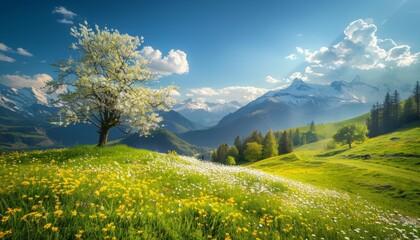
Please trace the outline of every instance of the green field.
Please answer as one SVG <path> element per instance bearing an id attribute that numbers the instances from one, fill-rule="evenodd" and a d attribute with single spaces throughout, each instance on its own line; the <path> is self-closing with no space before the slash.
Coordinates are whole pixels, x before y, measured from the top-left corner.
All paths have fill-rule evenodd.
<path id="1" fill-rule="evenodd" d="M 250 167 L 321 187 L 349 193 L 353 196 L 359 196 L 387 209 L 400 212 L 416 218 L 420 218 L 420 124 L 416 122 L 392 133 L 370 139 L 363 143 L 355 146 L 351 150 L 346 146 L 339 146 L 333 150 L 323 150 L 329 139 L 315 143 L 308 144 L 296 149 L 294 153 L 263 160 L 249 165 Z M 361 160 L 360 155 L 369 154 L 373 157 L 369 160 Z M 332 128 L 330 123 L 326 128 Z"/>
<path id="2" fill-rule="evenodd" d="M 417 220 L 378 207 L 363 198 L 317 187 L 243 167 L 231 167 L 202 162 L 191 158 L 162 154 L 120 146 L 102 148 L 82 146 L 77 148 L 2 154 L 0 158 L 0 238 L 9 239 L 296 239 L 380 239 L 390 239 L 416 238 L 420 230 Z M 286 161 L 284 157 L 267 161 Z M 289 155 L 290 159 L 299 155 Z"/>

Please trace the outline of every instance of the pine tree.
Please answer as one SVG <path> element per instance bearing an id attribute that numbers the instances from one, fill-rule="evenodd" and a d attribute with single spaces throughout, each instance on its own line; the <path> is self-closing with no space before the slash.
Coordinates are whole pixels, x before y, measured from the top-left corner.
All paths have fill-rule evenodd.
<path id="1" fill-rule="evenodd" d="M 403 114 L 403 118 L 405 122 L 410 122 L 415 120 L 416 118 L 416 110 L 414 104 L 413 98 L 409 97 L 411 98 L 408 98 L 404 105 Z"/>
<path id="2" fill-rule="evenodd" d="M 262 157 L 263 159 L 271 157 L 276 156 L 278 155 L 277 142 L 273 133 L 271 130 L 269 130 L 264 138 L 263 142 L 263 146 Z"/>
<path id="3" fill-rule="evenodd" d="M 290 133 L 290 130 L 289 133 L 287 137 L 287 140 L 286 145 L 287 143 L 287 148 L 288 152 L 292 152 L 294 147 L 293 144 L 293 139 Z"/>
<path id="4" fill-rule="evenodd" d="M 278 149 L 279 154 L 286 154 L 292 152 L 292 149 L 291 144 L 289 140 L 290 140 L 286 131 L 287 130 L 284 130 L 280 138 Z"/>
<path id="5" fill-rule="evenodd" d="M 300 146 L 301 144 L 301 140 L 300 131 L 298 127 L 294 133 L 293 138 L 293 145 L 296 146 Z"/>
<path id="6" fill-rule="evenodd" d="M 293 143 L 293 131 L 294 130 L 290 129 L 288 135 L 288 139 L 289 137 L 288 142 L 290 147 L 293 151 L 294 146 Z"/>
<path id="7" fill-rule="evenodd" d="M 392 117 L 392 104 L 391 97 L 389 93 L 387 93 L 385 97 L 385 99 L 383 105 L 382 125 L 381 133 L 385 133 L 390 131 L 392 128 L 392 122 L 393 124 Z"/>
<path id="8" fill-rule="evenodd" d="M 306 143 L 308 143 L 317 142 L 319 139 L 318 134 L 316 132 L 315 125 L 314 121 L 311 121 L 310 126 L 310 130 L 305 134 L 306 136 Z"/>
<path id="9" fill-rule="evenodd" d="M 263 137 L 262 133 L 256 130 L 255 130 L 251 133 L 252 134 L 248 136 L 245 141 L 246 143 L 253 142 L 257 142 L 258 144 L 262 144 L 263 140 L 264 137 Z"/>
<path id="10" fill-rule="evenodd" d="M 415 88 L 413 92 L 413 95 L 414 101 L 416 108 L 416 113 L 417 119 L 420 118 L 420 88 L 418 80 L 415 87 Z"/>
<path id="11" fill-rule="evenodd" d="M 211 158 L 212 163 L 213 162 L 217 162 L 218 158 L 217 159 L 217 154 L 216 150 L 213 150 Z"/>
<path id="12" fill-rule="evenodd" d="M 383 134 L 381 128 L 382 130 L 381 120 L 383 117 L 383 110 L 377 101 L 376 105 L 375 116 L 374 122 L 376 130 L 377 135 Z"/>
<path id="13" fill-rule="evenodd" d="M 306 140 L 306 134 L 302 134 L 301 137 L 301 145 L 305 145 L 307 143 Z"/>
<path id="14" fill-rule="evenodd" d="M 239 135 L 238 134 L 234 141 L 234 144 L 238 151 L 238 157 L 235 159 L 238 161 L 242 161 L 243 159 L 243 153 L 245 146 L 244 148 L 244 144 Z"/>
<path id="15" fill-rule="evenodd" d="M 380 107 L 378 103 L 375 106 L 375 103 L 372 107 L 370 116 L 367 121 L 367 126 L 369 133 L 369 137 L 373 137 L 377 136 L 381 134 L 380 123 Z"/>
<path id="16" fill-rule="evenodd" d="M 217 162 L 222 163 L 224 163 L 226 159 L 228 156 L 229 147 L 228 144 L 224 143 L 222 144 L 220 144 L 218 149 L 217 150 Z"/>
<path id="17" fill-rule="evenodd" d="M 399 93 L 395 90 L 393 95 L 391 99 L 392 105 L 392 126 L 393 130 L 395 128 L 399 125 L 400 115 L 400 100 Z"/>

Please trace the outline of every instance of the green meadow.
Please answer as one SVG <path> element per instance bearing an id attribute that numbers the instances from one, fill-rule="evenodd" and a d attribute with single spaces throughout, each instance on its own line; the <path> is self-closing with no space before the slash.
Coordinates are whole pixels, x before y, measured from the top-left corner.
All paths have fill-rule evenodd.
<path id="1" fill-rule="evenodd" d="M 174 154 L 162 154 L 120 146 L 100 148 L 88 146 L 81 146 L 73 148 L 41 151 L 5 153 L 0 156 L 0 238 L 5 239 L 374 239 L 413 239 L 418 238 L 418 207 L 409 212 L 408 208 L 417 202 L 414 197 L 416 186 L 409 181 L 419 181 L 414 170 L 417 164 L 404 164 L 404 169 L 397 160 L 386 165 L 381 163 L 388 158 L 379 156 L 380 152 L 375 153 L 373 159 L 367 163 L 348 157 L 358 154 L 362 145 L 350 150 L 325 157 L 306 151 L 266 160 L 254 165 L 266 170 L 271 168 L 275 174 L 284 174 L 287 178 L 244 167 L 232 167 L 203 162 L 190 157 L 181 157 Z M 377 198 L 367 197 L 373 194 L 349 194 L 342 189 L 345 181 L 337 181 L 339 173 L 346 169 L 346 179 L 350 179 L 350 170 L 369 166 L 371 167 L 358 173 L 351 188 L 370 189 L 361 185 L 359 176 L 372 175 L 364 178 L 374 181 L 375 168 L 381 167 L 380 176 L 389 178 L 391 182 L 381 183 L 376 187 L 390 185 L 397 190 L 388 189 L 389 193 L 403 189 L 407 195 L 396 198 L 400 211 L 395 211 L 378 204 L 373 200 L 386 199 L 384 194 L 379 194 Z M 399 169 L 392 178 L 387 175 L 385 169 Z M 411 172 L 412 180 L 403 178 L 406 172 Z M 409 129 L 404 135 L 418 134 Z M 327 171 L 336 172 L 331 176 L 323 174 Z M 362 147 L 368 148 L 369 144 L 378 144 L 373 141 Z M 400 161 L 411 158 L 400 156 Z M 303 160 L 307 155 L 314 159 Z M 348 164 L 339 164 L 347 160 Z"/>
<path id="2" fill-rule="evenodd" d="M 416 218 L 420 217 L 420 128 L 418 122 L 406 126 L 392 133 L 369 139 L 365 142 L 350 149 L 346 146 L 337 145 L 337 149 L 325 150 L 325 147 L 330 139 L 306 145 L 295 149 L 293 153 L 264 160 L 248 165 L 253 168 L 324 188 L 348 193 L 353 196 L 360 197 L 386 209 L 403 213 Z M 361 156 L 369 153 L 371 159 L 363 160 Z M 324 128 L 333 129 L 335 124 L 328 124 Z"/>

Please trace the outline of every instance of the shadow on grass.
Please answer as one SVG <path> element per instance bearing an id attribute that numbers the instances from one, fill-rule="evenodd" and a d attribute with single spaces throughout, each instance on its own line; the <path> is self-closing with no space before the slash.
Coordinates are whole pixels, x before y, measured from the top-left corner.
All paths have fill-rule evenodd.
<path id="1" fill-rule="evenodd" d="M 317 157 L 327 157 L 337 155 L 342 153 L 348 150 L 349 149 L 344 149 L 340 150 L 332 151 L 326 153 L 315 155 Z"/>

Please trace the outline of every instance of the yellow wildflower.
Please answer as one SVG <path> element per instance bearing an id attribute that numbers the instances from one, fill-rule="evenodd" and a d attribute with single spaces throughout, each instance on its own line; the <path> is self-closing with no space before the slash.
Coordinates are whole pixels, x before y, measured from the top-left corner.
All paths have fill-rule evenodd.
<path id="1" fill-rule="evenodd" d="M 57 210 L 54 212 L 54 215 L 61 216 L 63 214 L 63 210 L 59 210 L 61 209 Z"/>
<path id="2" fill-rule="evenodd" d="M 3 223 L 7 221 L 9 221 L 7 220 L 11 217 L 7 215 L 5 216 L 3 216 L 1 222 Z"/>

